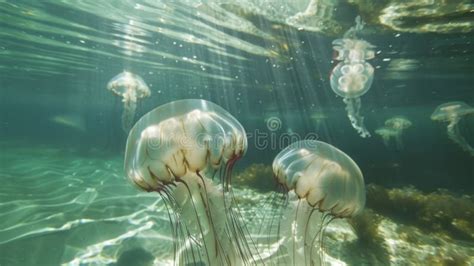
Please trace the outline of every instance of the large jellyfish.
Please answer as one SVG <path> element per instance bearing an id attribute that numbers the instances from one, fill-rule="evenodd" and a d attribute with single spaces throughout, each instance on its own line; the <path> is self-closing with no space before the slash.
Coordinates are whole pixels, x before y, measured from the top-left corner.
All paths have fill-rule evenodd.
<path id="1" fill-rule="evenodd" d="M 466 140 L 461 134 L 458 125 L 459 122 L 463 116 L 470 115 L 474 114 L 474 108 L 463 102 L 459 101 L 455 101 L 442 104 L 437 107 L 431 116 L 431 119 L 435 121 L 447 122 L 448 124 L 447 129 L 448 137 L 453 141 L 459 145 L 463 150 L 467 152 L 472 156 L 474 156 L 474 149 Z"/>
<path id="2" fill-rule="evenodd" d="M 403 116 L 395 116 L 390 118 L 385 121 L 385 126 L 376 130 L 376 134 L 381 136 L 386 146 L 389 146 L 390 139 L 394 138 L 397 149 L 401 150 L 403 147 L 402 134 L 403 136 L 404 131 L 412 125 L 411 121 L 407 118 Z"/>
<path id="3" fill-rule="evenodd" d="M 151 93 L 150 90 L 143 79 L 139 76 L 128 71 L 124 71 L 111 79 L 107 85 L 107 89 L 111 91 L 115 94 L 121 97 L 124 104 L 124 110 L 122 114 L 122 127 L 125 132 L 128 132 L 132 126 L 134 121 L 135 113 L 138 99 L 146 97 L 149 97 Z"/>
<path id="4" fill-rule="evenodd" d="M 293 210 L 288 214 L 282 214 L 283 220 L 279 225 L 279 232 L 291 232 L 285 240 L 286 252 L 289 259 L 283 264 L 290 265 L 312 265 L 323 264 L 322 257 L 323 253 L 322 246 L 323 234 L 326 226 L 335 218 L 351 217 L 361 212 L 365 204 L 365 187 L 362 173 L 357 165 L 348 155 L 336 148 L 324 142 L 313 140 L 303 140 L 292 144 L 280 152 L 273 161 L 273 171 L 277 182 L 286 193 L 287 210 Z M 319 244 L 318 253 L 314 253 L 317 243 Z M 316 221 L 319 214 L 320 222 Z M 320 253 L 318 257 L 312 255 Z"/>
<path id="5" fill-rule="evenodd" d="M 361 103 L 360 97 L 366 93 L 370 88 L 373 81 L 374 69 L 366 60 L 374 58 L 374 46 L 367 42 L 358 38 L 356 35 L 363 27 L 363 23 L 358 15 L 356 19 L 356 25 L 348 30 L 344 35 L 342 39 L 337 39 L 333 41 L 333 48 L 337 53 L 335 60 L 341 60 L 331 72 L 330 81 L 332 90 L 338 95 L 342 97 L 345 104 L 349 119 L 352 125 L 362 138 L 370 137 L 370 133 L 366 128 L 363 121 L 364 117 L 360 115 Z"/>
<path id="6" fill-rule="evenodd" d="M 233 116 L 217 105 L 207 101 L 190 99 L 172 102 L 159 107 L 144 115 L 130 131 L 127 141 L 125 160 L 125 172 L 129 179 L 142 190 L 159 193 L 168 207 L 172 226 L 172 232 L 176 240 L 174 250 L 175 262 L 180 265 L 192 265 L 205 263 L 207 265 L 238 265 L 254 261 L 245 227 L 241 226 L 238 214 L 233 208 L 235 204 L 231 191 L 230 181 L 232 165 L 243 156 L 247 148 L 247 138 L 243 127 Z"/>

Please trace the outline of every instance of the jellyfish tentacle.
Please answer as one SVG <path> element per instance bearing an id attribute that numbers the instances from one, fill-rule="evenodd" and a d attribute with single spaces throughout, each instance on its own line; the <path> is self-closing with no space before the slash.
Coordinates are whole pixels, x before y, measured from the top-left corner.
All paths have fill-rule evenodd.
<path id="1" fill-rule="evenodd" d="M 232 195 L 229 202 L 223 201 L 226 212 L 225 212 L 227 219 L 229 222 L 227 227 L 231 235 L 235 242 L 237 251 L 238 251 L 240 256 L 247 262 L 251 262 L 256 263 L 256 260 L 253 255 L 249 246 L 249 242 L 255 246 L 255 244 L 250 237 L 250 241 L 246 238 L 249 233 L 246 227 L 239 226 L 239 221 L 243 219 L 240 215 L 239 211 L 234 211 L 234 206 L 236 206 L 235 197 L 231 186 L 230 185 L 230 177 L 235 159 L 231 159 L 228 164 L 224 171 L 224 177 L 227 182 L 228 187 L 222 191 L 223 194 L 228 193 Z"/>
<path id="2" fill-rule="evenodd" d="M 284 238 L 280 235 L 281 227 L 279 223 L 284 217 L 284 212 L 283 208 L 278 208 L 275 212 L 271 212 L 268 218 L 267 218 L 266 214 L 263 220 L 259 227 L 258 231 L 258 235 L 264 234 L 264 229 L 271 229 L 267 233 L 265 238 L 263 239 L 264 243 L 269 249 L 267 250 L 264 258 L 259 258 L 262 260 L 274 256 L 278 257 L 282 257 L 281 244 L 280 244 L 283 239 Z M 269 197 L 265 201 L 262 209 L 274 209 L 274 206 L 286 206 L 287 204 L 288 196 L 283 192 L 284 190 L 282 186 L 278 184 L 277 189 L 280 192 L 272 192 Z M 276 244 L 272 243 L 272 237 L 275 237 L 277 241 Z M 283 265 L 287 265 L 291 264 L 285 260 Z M 275 232 L 272 228 L 276 228 Z M 273 250 L 269 250 L 272 248 L 273 246 Z M 280 253 L 280 256 L 276 255 Z"/>
<path id="3" fill-rule="evenodd" d="M 315 247 L 316 239 L 320 240 L 320 236 L 323 229 L 325 225 L 325 222 L 329 214 L 322 214 L 320 220 L 320 225 L 318 231 L 314 235 L 312 239 L 311 245 L 311 249 L 309 254 L 310 258 L 313 258 L 313 251 Z M 319 241 L 319 246 L 318 253 L 320 261 L 321 262 L 322 262 L 321 246 L 321 241 Z M 313 264 L 314 266 L 314 263 Z"/>
<path id="4" fill-rule="evenodd" d="M 204 201 L 198 189 L 197 190 L 194 186 L 191 190 L 190 185 L 194 185 L 194 183 L 188 183 L 184 181 L 179 181 L 183 184 L 187 191 L 189 196 L 189 201 L 191 202 L 192 208 L 186 208 L 193 211 L 197 221 L 207 258 L 208 263 L 211 265 L 215 263 L 220 259 L 220 263 L 223 263 L 220 255 L 219 248 L 219 240 L 218 240 L 215 232 L 212 227 L 212 223 L 207 213 L 199 214 L 198 210 L 206 210 L 208 207 Z"/>
<path id="5" fill-rule="evenodd" d="M 343 100 L 346 105 L 346 109 L 348 117 L 354 129 L 358 132 L 360 136 L 364 138 L 369 137 L 371 136 L 370 132 L 367 130 L 364 124 L 364 117 L 360 115 L 361 104 L 361 100 L 357 97 L 358 98 L 344 98 Z"/>
<path id="6" fill-rule="evenodd" d="M 305 225 L 304 236 L 304 241 L 303 239 L 304 247 L 304 251 L 306 255 L 305 260 L 305 265 L 311 265 L 310 260 L 311 262 L 311 251 L 312 247 L 311 244 L 312 240 L 310 243 L 308 243 L 309 235 L 310 221 L 312 216 L 316 209 L 312 208 L 309 213 L 308 218 Z M 307 260 L 309 259 L 310 261 Z"/>
<path id="7" fill-rule="evenodd" d="M 178 229 L 174 222 L 176 219 L 174 221 L 171 215 L 171 214 L 168 203 L 167 205 L 166 203 L 165 206 L 169 220 L 171 221 L 170 223 L 170 227 L 172 236 L 176 239 L 178 238 Z M 178 248 L 177 245 L 178 244 L 177 241 L 173 241 L 173 252 L 174 256 L 173 261 L 177 261 L 176 255 L 177 253 Z M 166 196 L 159 192 L 158 192 L 162 197 L 164 201 L 167 201 L 163 198 Z"/>
<path id="8" fill-rule="evenodd" d="M 204 177 L 198 172 L 196 172 L 197 176 L 200 178 L 203 185 L 203 189 L 206 193 L 200 195 L 203 201 L 205 201 L 205 206 L 206 204 L 205 210 L 208 216 L 211 225 L 211 229 L 214 231 L 214 235 L 217 235 L 217 227 L 218 229 L 216 222 L 214 222 L 214 215 L 211 210 L 211 205 L 213 202 L 210 198 L 210 193 L 207 193 L 207 186 Z M 231 263 L 235 258 L 231 260 L 229 257 L 230 255 L 226 253 L 226 249 L 224 249 L 223 244 L 222 244 L 220 239 L 216 238 L 217 243 L 219 248 L 222 252 L 224 254 L 224 258 L 229 266 Z M 204 200 L 203 197 L 205 198 Z"/>
<path id="9" fill-rule="evenodd" d="M 130 93 L 123 99 L 124 105 L 124 110 L 122 113 L 122 129 L 126 132 L 128 132 L 132 126 L 134 121 L 135 114 L 137 106 L 137 101 L 135 93 Z"/>
<path id="10" fill-rule="evenodd" d="M 449 138 L 461 147 L 464 151 L 468 152 L 471 156 L 474 156 L 474 149 L 461 134 L 459 128 L 458 124 L 461 118 L 457 117 L 452 119 L 449 123 L 447 127 L 447 133 Z"/>
<path id="11" fill-rule="evenodd" d="M 298 223 L 297 225 L 298 217 L 298 213 L 300 209 L 301 200 L 298 200 L 298 203 L 296 209 L 294 220 L 292 224 L 292 236 L 293 244 L 292 242 L 293 258 L 293 265 L 296 266 L 296 262 L 298 257 L 296 251 L 297 248 L 296 248 L 298 241 L 297 236 L 298 238 L 299 233 L 298 232 Z"/>
<path id="12" fill-rule="evenodd" d="M 390 137 L 388 136 L 382 136 L 384 144 L 386 147 L 389 147 L 390 143 Z"/>
<path id="13" fill-rule="evenodd" d="M 399 151 L 402 150 L 403 150 L 404 146 L 403 141 L 401 135 L 402 134 L 399 134 L 394 137 L 395 139 L 396 146 Z"/>
<path id="14" fill-rule="evenodd" d="M 321 263 L 325 260 L 324 257 L 326 253 L 324 249 L 324 234 L 327 228 L 327 224 L 328 226 L 333 220 L 337 218 L 338 217 L 332 216 L 328 216 L 328 220 L 325 225 L 322 226 L 321 231 L 319 235 L 320 243 L 319 247 L 320 255 L 320 259 Z"/>

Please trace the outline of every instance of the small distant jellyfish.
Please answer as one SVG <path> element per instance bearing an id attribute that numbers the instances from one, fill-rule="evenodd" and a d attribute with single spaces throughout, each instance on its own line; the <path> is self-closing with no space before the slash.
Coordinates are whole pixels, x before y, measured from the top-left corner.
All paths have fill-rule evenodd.
<path id="1" fill-rule="evenodd" d="M 243 156 L 247 148 L 246 132 L 242 126 L 232 115 L 216 104 L 203 100 L 188 99 L 172 102 L 161 106 L 144 115 L 133 127 L 128 135 L 125 157 L 125 172 L 131 182 L 143 191 L 159 193 L 168 208 L 172 232 L 175 239 L 174 260 L 177 265 L 193 265 L 197 264 L 214 265 L 237 265 L 255 262 L 245 229 L 241 224 L 234 209 L 235 204 L 230 185 L 232 168 L 236 161 Z"/>
<path id="2" fill-rule="evenodd" d="M 283 202 L 286 213 L 280 212 L 282 219 L 277 232 L 286 233 L 283 241 L 289 260 L 280 264 L 291 265 L 324 265 L 322 243 L 325 227 L 334 219 L 339 218 L 353 217 L 363 210 L 365 203 L 365 186 L 362 172 L 354 161 L 345 153 L 331 145 L 320 141 L 312 140 L 303 140 L 290 145 L 279 153 L 275 158 L 272 166 L 275 178 L 278 184 L 285 193 L 287 198 Z M 280 253 L 280 257 L 286 256 Z"/>
<path id="3" fill-rule="evenodd" d="M 328 118 L 326 114 L 321 111 L 316 111 L 318 112 L 313 113 L 310 117 L 312 121 L 314 121 L 315 126 L 315 130 L 318 131 L 319 131 L 321 127 L 327 119 Z"/>
<path id="4" fill-rule="evenodd" d="M 447 128 L 448 137 L 457 144 L 465 151 L 469 153 L 472 156 L 474 156 L 474 149 L 461 134 L 459 128 L 458 124 L 462 117 L 468 115 L 474 114 L 474 108 L 463 102 L 459 101 L 455 101 L 442 104 L 437 107 L 431 116 L 431 119 L 435 121 L 446 122 L 448 123 Z"/>
<path id="5" fill-rule="evenodd" d="M 382 127 L 375 130 L 375 133 L 381 137 L 385 146 L 390 147 L 391 140 L 394 139 L 396 145 L 399 150 L 403 147 L 401 141 L 401 131 L 396 130 L 392 128 L 386 127 Z"/>
<path id="6" fill-rule="evenodd" d="M 111 79 L 107 85 L 107 89 L 111 91 L 115 94 L 121 97 L 124 104 L 124 109 L 122 115 L 122 127 L 125 132 L 129 131 L 133 124 L 137 105 L 137 101 L 142 98 L 149 97 L 151 93 L 149 88 L 141 77 L 128 71 L 124 71 Z"/>
<path id="7" fill-rule="evenodd" d="M 391 118 L 390 118 L 385 121 L 385 126 L 397 130 L 402 131 L 402 132 L 408 128 L 411 127 L 412 123 L 409 119 L 403 116 L 395 116 Z"/>
<path id="8" fill-rule="evenodd" d="M 370 137 L 370 133 L 366 128 L 363 121 L 364 117 L 360 115 L 361 102 L 360 97 L 364 95 L 370 88 L 373 82 L 374 68 L 365 61 L 374 58 L 375 54 L 373 45 L 363 40 L 359 39 L 356 35 L 363 27 L 363 23 L 358 15 L 356 19 L 356 25 L 348 30 L 344 35 L 342 39 L 337 39 L 333 41 L 333 48 L 337 53 L 335 59 L 340 61 L 332 71 L 330 78 L 330 84 L 333 91 L 338 95 L 342 97 L 345 104 L 349 119 L 353 127 L 359 134 L 362 138 Z"/>
<path id="9" fill-rule="evenodd" d="M 402 150 L 404 145 L 402 138 L 404 131 L 413 125 L 409 119 L 403 116 L 395 116 L 390 118 L 385 121 L 385 126 L 376 130 L 376 134 L 380 135 L 383 139 L 384 143 L 388 148 L 390 139 L 394 138 L 396 146 L 398 150 Z"/>

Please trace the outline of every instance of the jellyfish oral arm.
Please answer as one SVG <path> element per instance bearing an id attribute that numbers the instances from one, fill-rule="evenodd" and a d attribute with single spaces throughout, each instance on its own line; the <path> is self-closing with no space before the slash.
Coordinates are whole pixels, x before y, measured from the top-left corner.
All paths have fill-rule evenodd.
<path id="1" fill-rule="evenodd" d="M 200 233 L 202 234 L 203 242 L 206 247 L 208 258 L 210 264 L 218 262 L 218 258 L 219 256 L 218 252 L 219 248 L 218 246 L 219 240 L 217 239 L 217 235 L 214 229 L 212 215 L 210 212 L 209 200 L 207 192 L 207 187 L 212 188 L 211 184 L 203 185 L 200 189 L 198 185 L 196 185 L 200 182 L 193 182 L 194 187 L 190 188 L 188 186 L 189 192 L 192 196 L 193 206 L 188 206 L 187 209 L 195 212 L 196 218 L 187 220 L 190 221 L 195 221 L 197 220 L 200 225 Z M 193 179 L 198 180 L 197 177 Z M 205 182 L 203 178 L 201 181 Z M 217 193 L 213 193 L 214 196 Z M 205 190 L 201 192 L 200 190 Z"/>
<path id="2" fill-rule="evenodd" d="M 474 156 L 474 149 L 466 140 L 460 133 L 458 125 L 460 118 L 455 118 L 450 120 L 450 122 L 447 127 L 447 133 L 449 138 L 456 143 L 464 150 L 470 154 L 472 156 Z"/>
<path id="3" fill-rule="evenodd" d="M 289 198 L 288 204 L 283 211 L 282 218 L 279 225 L 279 231 L 282 236 L 281 241 L 281 248 L 283 248 L 289 256 L 289 261 L 285 261 L 285 265 L 321 265 L 318 263 L 319 257 L 318 255 L 321 251 L 318 246 L 320 244 L 321 230 L 324 215 L 309 205 L 306 199 L 296 199 L 297 197 L 294 191 L 289 191 Z"/>
<path id="4" fill-rule="evenodd" d="M 124 102 L 124 109 L 122 115 L 122 127 L 125 132 L 128 132 L 133 125 L 136 110 L 137 104 L 137 97 L 136 93 L 132 90 L 128 90 L 124 95 L 124 97 L 122 101 Z"/>
<path id="5" fill-rule="evenodd" d="M 344 33 L 343 37 L 347 39 L 348 38 L 354 38 L 357 32 L 360 32 L 364 27 L 364 23 L 360 17 L 361 16 L 357 16 L 355 20 L 356 24 L 356 25 L 352 27 L 347 31 Z"/>
<path id="6" fill-rule="evenodd" d="M 221 217 L 223 210 L 223 196 L 212 182 L 195 174 L 190 174 L 183 177 L 176 183 L 177 187 L 170 196 L 174 198 L 180 211 L 180 218 L 185 224 L 188 232 L 193 239 L 198 239 L 204 248 L 205 254 L 202 254 L 203 258 L 207 263 L 207 265 L 222 265 L 231 264 L 236 261 L 236 253 L 230 238 L 226 237 L 225 229 L 226 227 L 226 220 Z M 195 252 L 196 247 L 192 247 L 197 244 L 187 239 L 190 245 L 181 250 L 180 260 L 184 260 L 187 254 Z"/>
<path id="7" fill-rule="evenodd" d="M 383 141 L 385 146 L 388 147 L 390 146 L 390 139 L 392 139 L 388 136 L 382 136 Z"/>
<path id="8" fill-rule="evenodd" d="M 372 136 L 371 135 L 364 125 L 364 117 L 360 115 L 361 102 L 360 98 L 356 97 L 357 98 L 344 98 L 343 100 L 346 105 L 346 109 L 348 117 L 353 127 L 359 134 L 359 135 L 364 138 Z"/>
<path id="9" fill-rule="evenodd" d="M 402 150 L 404 146 L 403 143 L 401 132 L 399 133 L 401 134 L 397 134 L 395 137 L 395 140 L 397 148 L 397 149 Z"/>
<path id="10" fill-rule="evenodd" d="M 315 232 L 316 224 L 315 222 L 317 221 L 316 216 L 320 216 L 320 213 L 311 208 L 308 207 L 308 203 L 304 199 L 300 199 L 297 206 L 294 220 L 292 229 L 294 234 L 293 237 L 293 261 L 294 265 L 315 265 L 315 261 L 316 257 L 312 256 L 314 249 L 316 245 L 315 239 L 319 236 L 319 232 Z"/>

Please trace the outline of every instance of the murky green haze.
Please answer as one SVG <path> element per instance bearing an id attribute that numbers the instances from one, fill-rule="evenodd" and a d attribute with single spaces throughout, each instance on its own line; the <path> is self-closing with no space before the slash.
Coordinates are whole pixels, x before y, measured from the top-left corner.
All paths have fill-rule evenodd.
<path id="1" fill-rule="evenodd" d="M 106 88 L 108 81 L 124 70 L 140 75 L 149 87 L 152 95 L 138 101 L 135 120 L 160 105 L 180 99 L 205 99 L 221 106 L 238 119 L 247 132 L 249 147 L 246 155 L 236 163 L 234 174 L 241 176 L 252 176 L 252 166 L 270 167 L 273 159 L 286 145 L 270 141 L 285 135 L 314 136 L 337 147 L 349 155 L 361 167 L 366 185 L 387 190 L 391 200 L 408 195 L 421 195 L 407 205 L 430 201 L 429 195 L 442 195 L 451 199 L 437 211 L 456 208 L 461 201 L 466 216 L 439 215 L 441 227 L 424 226 L 404 213 L 383 212 L 384 207 L 374 204 L 379 194 L 367 194 L 367 208 L 380 216 L 379 233 L 386 241 L 383 252 L 373 246 L 358 244 L 357 233 L 343 219 L 329 226 L 327 248 L 331 265 L 414 265 L 429 261 L 434 265 L 449 265 L 453 262 L 474 263 L 474 224 L 466 218 L 473 216 L 474 158 L 448 138 L 445 123 L 431 120 L 430 116 L 439 104 L 460 100 L 474 107 L 474 31 L 473 4 L 468 1 L 337 1 L 323 0 L 155 1 L 147 0 L 93 1 L 47 0 L 41 1 L 7 0 L 0 3 L 0 265 L 146 265 L 152 261 L 157 265 L 172 265 L 172 236 L 165 206 L 158 194 L 140 192 L 129 183 L 123 171 L 123 160 L 127 135 L 121 126 L 122 100 Z M 371 138 L 361 138 L 350 124 L 343 101 L 330 87 L 330 74 L 337 63 L 332 41 L 339 38 L 352 26 L 358 14 L 366 24 L 359 37 L 375 46 L 375 57 L 369 61 L 375 70 L 372 87 L 361 99 L 365 125 L 372 134 Z M 250 231 L 256 228 L 260 218 L 255 213 L 272 211 L 262 208 L 267 195 L 276 188 L 271 174 L 258 176 L 259 181 L 243 179 L 235 185 L 236 197 L 242 202 L 241 209 Z M 412 124 L 401 136 L 403 145 L 386 144 L 376 131 L 392 116 L 405 116 Z M 459 133 L 474 146 L 474 115 L 466 115 L 459 123 Z M 406 239 L 407 234 L 417 235 L 421 240 L 417 243 Z M 259 133 L 268 136 L 265 143 L 257 142 Z M 416 213 L 422 217 L 433 206 Z M 269 120 L 278 122 L 275 128 L 269 127 Z M 122 255 L 131 252 L 131 262 Z M 442 261 L 438 257 L 454 258 Z"/>

